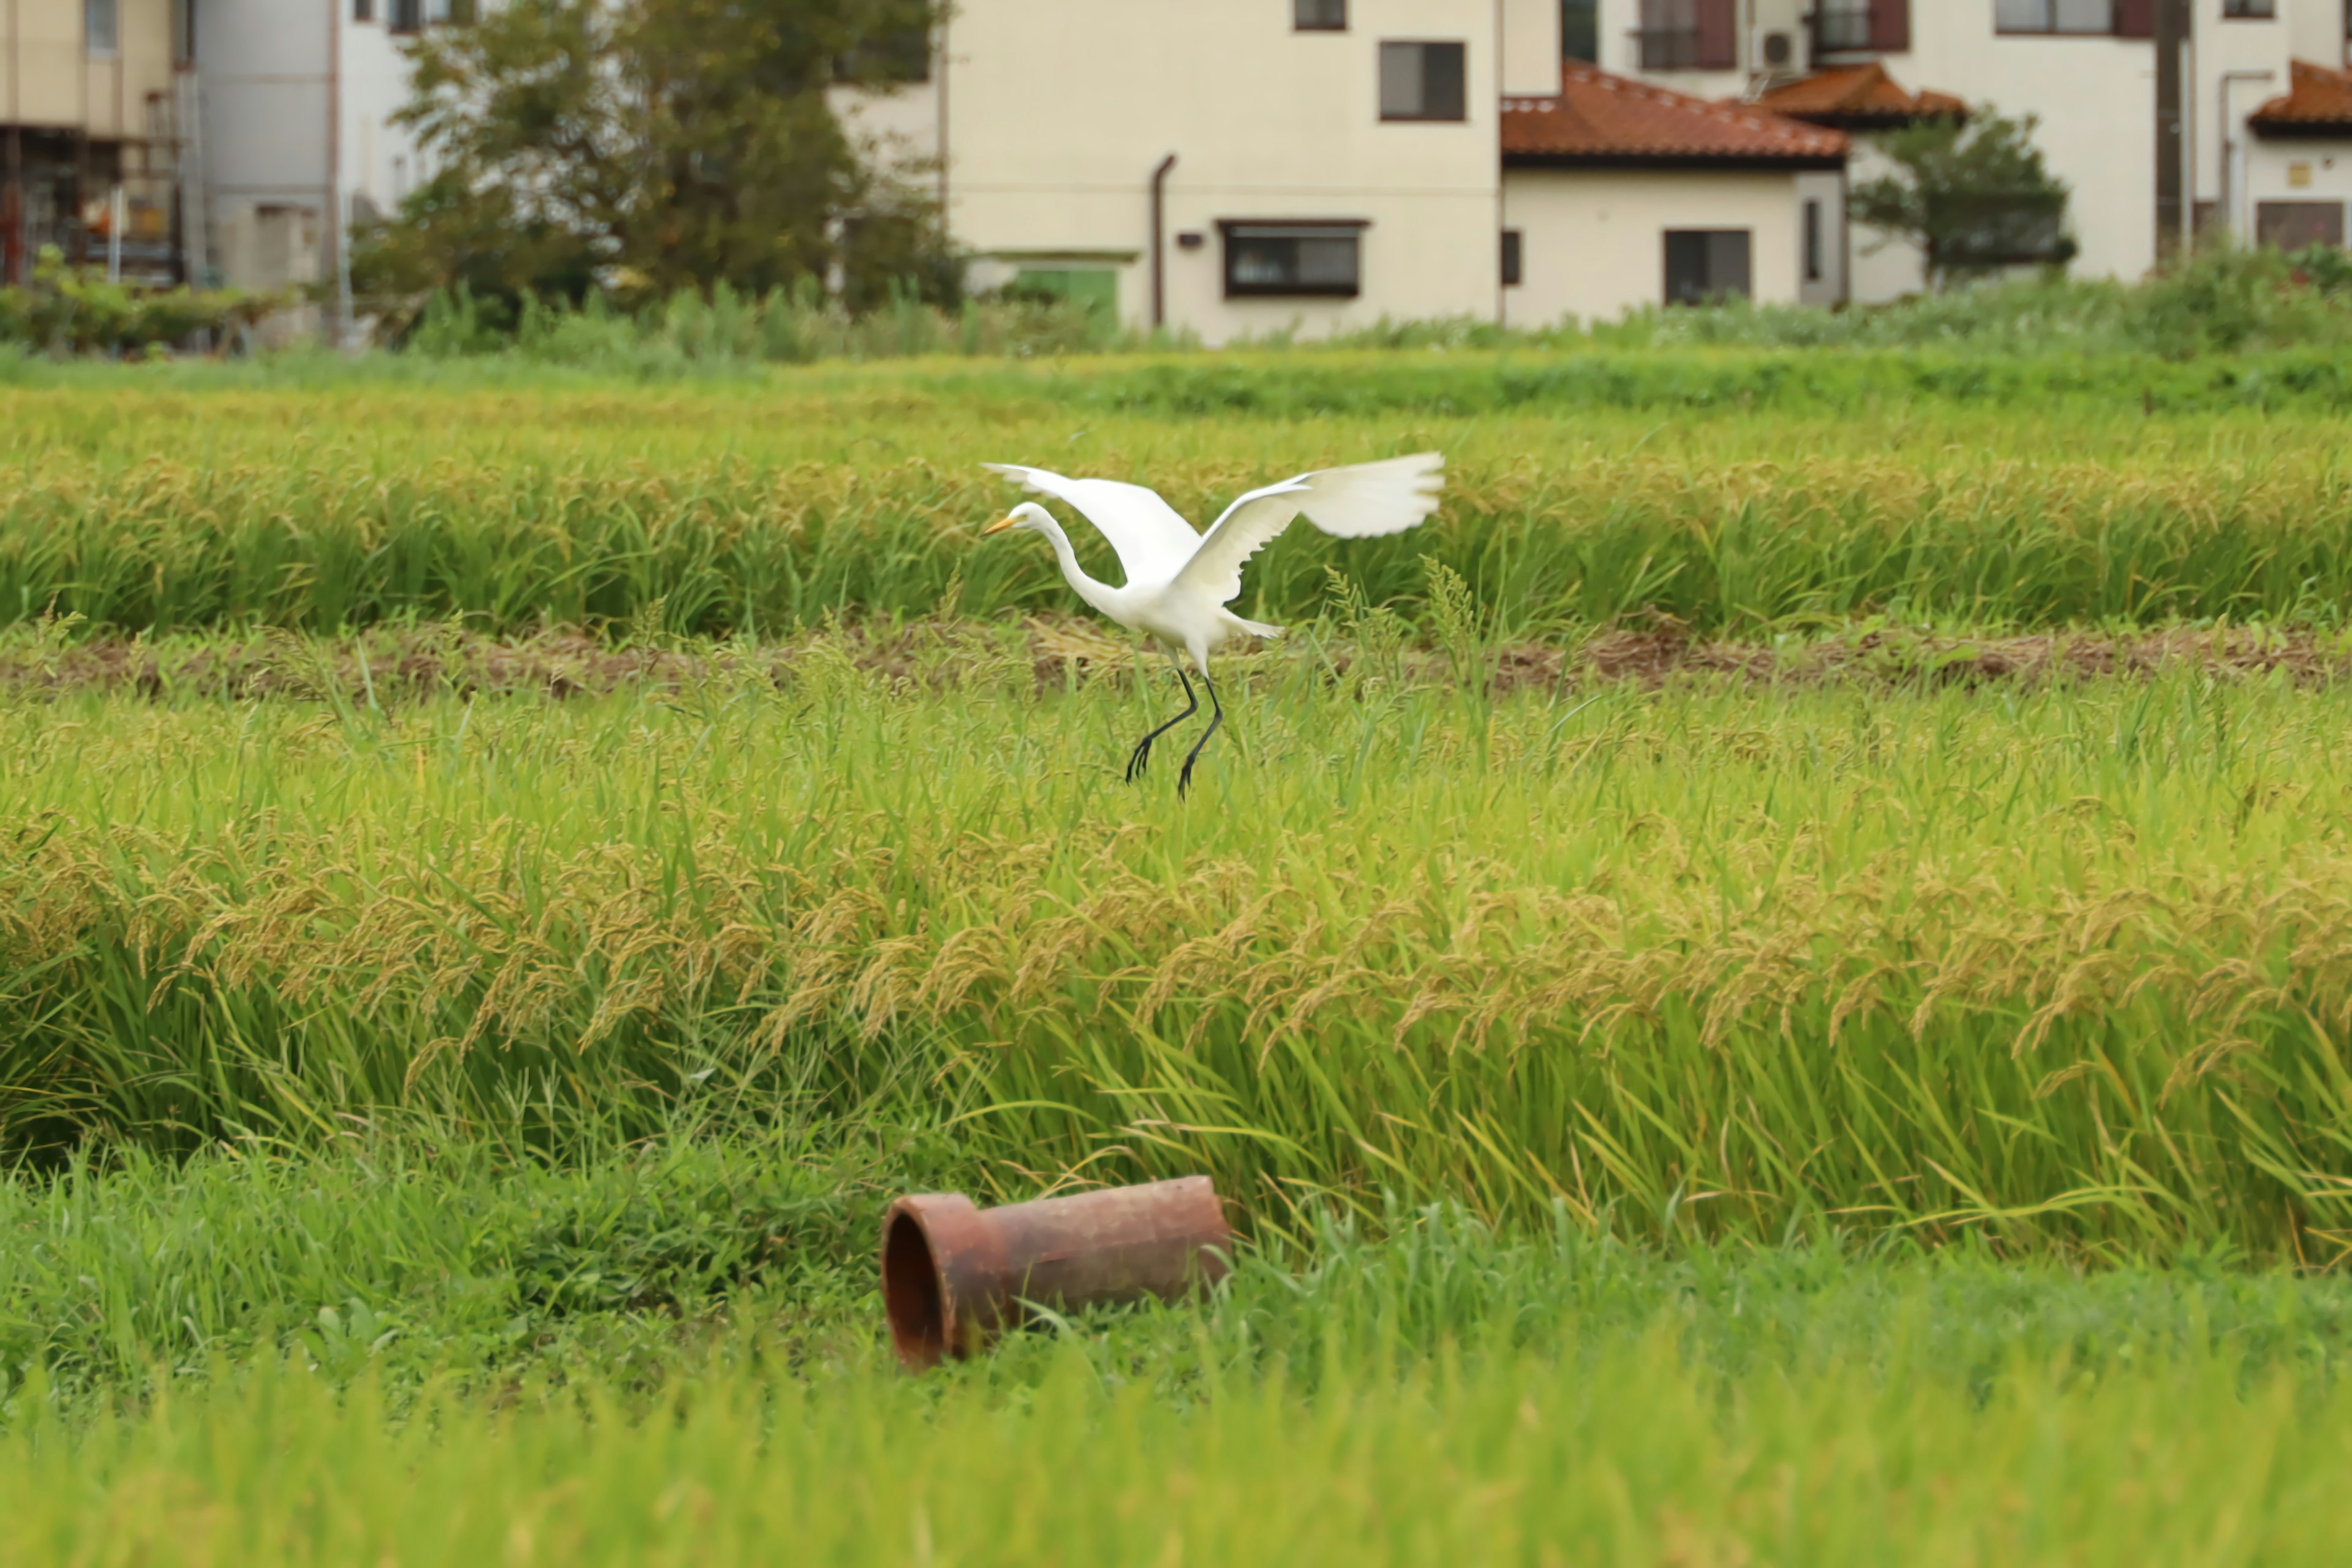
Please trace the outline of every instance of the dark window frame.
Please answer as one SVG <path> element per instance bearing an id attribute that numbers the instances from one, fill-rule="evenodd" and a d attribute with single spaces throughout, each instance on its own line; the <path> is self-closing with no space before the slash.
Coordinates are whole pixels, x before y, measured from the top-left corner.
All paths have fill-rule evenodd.
<path id="1" fill-rule="evenodd" d="M 1865 0 L 1819 0 L 1809 18 L 1815 54 L 1871 51 L 1875 36 L 1874 7 Z"/>
<path id="2" fill-rule="evenodd" d="M 1600 51 L 1600 0 L 1562 0 L 1562 58 L 1598 65 Z M 1570 19 L 1570 6 L 1574 8 L 1574 20 Z"/>
<path id="3" fill-rule="evenodd" d="M 2132 36 L 2126 31 L 2122 16 L 2122 5 L 2116 0 L 2107 0 L 2105 25 L 2096 27 L 2061 27 L 2057 26 L 2059 8 L 2065 0 L 2042 0 L 2049 23 L 2043 26 L 2007 25 L 2000 20 L 1999 5 L 1996 0 L 1995 17 L 1996 37 L 2103 38 Z"/>
<path id="4" fill-rule="evenodd" d="M 355 24 L 373 24 L 378 20 L 376 0 L 352 0 L 352 20 Z"/>
<path id="5" fill-rule="evenodd" d="M 1819 197 L 1808 197 L 1802 203 L 1802 259 L 1804 281 L 1818 282 L 1824 280 L 1826 258 L 1824 205 Z"/>
<path id="6" fill-rule="evenodd" d="M 1382 39 L 1379 45 L 1379 120 L 1384 123 L 1467 123 L 1469 120 L 1469 79 L 1467 41 L 1456 39 Z M 1451 50 L 1459 68 L 1454 85 L 1460 97 L 1456 112 L 1391 113 L 1386 96 L 1387 63 L 1391 50 L 1410 49 L 1421 51 L 1422 97 L 1425 105 L 1429 99 L 1429 62 L 1431 51 Z"/>
<path id="7" fill-rule="evenodd" d="M 114 59 L 121 57 L 122 9 L 121 0 L 81 0 L 83 30 L 82 38 L 85 58 L 91 59 Z M 95 24 L 102 10 L 106 19 L 105 40 L 101 45 L 98 36 L 101 29 Z"/>
<path id="8" fill-rule="evenodd" d="M 1349 29 L 1349 0 L 1293 0 L 1293 31 L 1300 32 L 1343 33 Z M 1335 11 L 1337 19 L 1330 19 Z"/>
<path id="9" fill-rule="evenodd" d="M 2248 20 L 2274 21 L 2278 19 L 2277 0 L 2222 0 L 2221 20 Z M 2257 6 L 2262 9 L 2251 9 Z"/>
<path id="10" fill-rule="evenodd" d="M 383 24 L 388 33 L 397 36 L 414 36 L 422 33 L 429 24 L 425 0 L 385 0 Z"/>
<path id="11" fill-rule="evenodd" d="M 1644 0 L 1637 8 L 1634 37 L 1643 71 L 1718 71 L 1739 68 L 1739 8 L 1736 0 Z M 1668 13 L 1686 13 L 1686 19 Z"/>
<path id="12" fill-rule="evenodd" d="M 1523 231 L 1517 228 L 1507 228 L 1501 231 L 1500 261 L 1500 284 L 1505 287 L 1522 286 L 1524 279 L 1524 243 Z"/>
<path id="13" fill-rule="evenodd" d="M 1218 219 L 1221 246 L 1220 271 L 1224 299 L 1354 299 L 1362 295 L 1363 261 L 1362 237 L 1370 219 Z M 1235 278 L 1235 264 L 1242 253 L 1237 243 L 1325 239 L 1345 238 L 1354 247 L 1352 276 L 1347 282 L 1305 282 L 1294 279 L 1272 282 L 1240 280 Z"/>
<path id="14" fill-rule="evenodd" d="M 1740 298 L 1752 300 L 1754 293 L 1754 231 L 1750 228 L 1725 228 L 1717 229 L 1667 229 L 1661 232 L 1664 274 L 1663 302 L 1669 308 L 1706 304 L 1720 304 L 1736 294 Z M 1706 292 L 1696 298 L 1676 298 L 1676 240 L 1702 240 L 1707 276 L 1705 281 Z M 1736 290 L 1715 279 L 1715 241 L 1734 237 L 1741 240 L 1741 287 Z"/>

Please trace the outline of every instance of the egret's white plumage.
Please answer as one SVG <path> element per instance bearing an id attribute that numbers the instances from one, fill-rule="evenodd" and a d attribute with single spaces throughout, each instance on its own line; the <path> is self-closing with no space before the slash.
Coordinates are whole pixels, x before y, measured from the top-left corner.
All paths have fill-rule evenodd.
<path id="1" fill-rule="evenodd" d="M 1191 655 L 1211 693 L 1217 713 L 1186 761 L 1179 788 L 1188 782 L 1193 760 L 1222 719 L 1222 709 L 1208 676 L 1208 654 L 1238 632 L 1276 637 L 1281 628 L 1240 619 L 1223 606 L 1241 593 L 1243 565 L 1302 515 L 1326 533 L 1343 538 L 1379 537 L 1412 528 L 1435 511 L 1443 481 L 1443 458 L 1434 452 L 1307 473 L 1241 495 L 1202 535 L 1150 488 L 1108 479 L 1068 478 L 1039 468 L 1006 464 L 985 465 L 1034 492 L 1063 500 L 1087 518 L 1112 545 L 1127 582 L 1116 586 L 1095 580 L 1080 567 L 1067 537 L 1050 511 L 1025 502 L 984 532 L 1018 528 L 1045 534 L 1052 544 L 1065 576 L 1084 601 L 1114 622 L 1154 639 L 1174 658 L 1179 650 Z M 1140 742 L 1129 763 L 1129 777 L 1139 773 L 1165 724 Z M 1171 725 L 1197 710 L 1197 698 Z M 1189 698 L 1192 687 L 1178 665 Z"/>

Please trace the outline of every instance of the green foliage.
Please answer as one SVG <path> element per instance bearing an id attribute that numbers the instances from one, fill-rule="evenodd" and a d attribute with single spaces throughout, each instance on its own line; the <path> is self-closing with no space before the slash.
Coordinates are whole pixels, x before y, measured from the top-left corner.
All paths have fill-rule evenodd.
<path id="1" fill-rule="evenodd" d="M 401 116 L 434 161 L 435 173 L 393 219 L 362 237 L 354 257 L 354 285 L 372 307 L 403 328 L 435 291 L 464 288 L 478 301 L 498 300 L 509 327 L 529 296 L 577 301 L 604 290 L 629 304 L 723 283 L 754 297 L 842 268 L 853 311 L 871 307 L 899 279 L 950 293 L 953 277 L 934 217 L 916 191 L 864 164 L 833 114 L 825 92 L 838 79 L 876 79 L 891 61 L 876 41 L 926 35 L 931 17 L 926 0 L 767 0 L 747 6 L 719 0 L 527 0 L 489 9 L 470 27 L 431 30 L 413 45 L 415 97 Z"/>
<path id="2" fill-rule="evenodd" d="M 1926 677 L 1897 689 L 1585 688 L 1569 668 L 1499 701 L 1459 690 L 1351 591 L 1352 610 L 1272 664 L 1227 661 L 1230 738 L 1191 800 L 1117 782 L 1127 743 L 1169 705 L 1160 684 L 1038 675 L 1029 646 L 955 628 L 911 629 L 868 658 L 839 639 L 604 698 L 404 696 L 386 660 L 326 681 L 283 650 L 278 698 L 234 704 L 172 688 L 14 701 L 0 724 L 0 1138 L 51 1157 L 83 1137 L 178 1149 L 239 1136 L 315 1146 L 383 1115 L 523 1131 L 560 1152 L 586 1118 L 614 1140 L 659 1136 L 708 1097 L 819 1126 L 952 1129 L 979 1189 L 1017 1194 L 1067 1170 L 1113 1179 L 1212 1171 L 1261 1235 L 1296 1235 L 1326 1205 L 1453 1197 L 1521 1222 L 1564 1202 L 1582 1225 L 1647 1237 L 1713 1233 L 1769 1240 L 1810 1225 L 2116 1258 L 2222 1244 L 2258 1258 L 2333 1258 L 2352 1226 L 2338 1171 L 2352 1135 L 2341 1040 L 2352 1009 L 2352 874 L 2340 742 L 2352 689 L 2168 678 L 1980 694 Z"/>
<path id="3" fill-rule="evenodd" d="M 387 360 L 378 372 L 254 367 L 261 391 L 211 390 L 213 375 L 125 387 L 31 366 L 26 388 L 0 393 L 0 456 L 20 478 L 0 493 L 0 623 L 78 613 L 92 630 L 154 632 L 273 625 L 318 632 L 461 616 L 480 630 L 624 626 L 656 604 L 677 634 L 776 636 L 847 617 L 927 616 L 959 571 L 971 605 L 1035 614 L 1070 603 L 1048 552 L 977 547 L 971 530 L 1003 501 L 982 463 L 1020 455 L 1160 485 L 1188 515 L 1211 518 L 1237 491 L 1312 465 L 1437 447 L 1452 460 L 1440 518 L 1410 536 L 1350 545 L 1342 567 L 1370 596 L 1427 623 L 1427 554 L 1473 585 L 1497 636 L 1518 637 L 1661 610 L 1705 632 L 1855 616 L 2035 627 L 2221 617 L 2338 626 L 2352 597 L 2352 488 L 2334 416 L 2260 416 L 2264 403 L 2352 407 L 2352 372 L 2340 358 L 2097 363 L 1615 352 L 1550 357 L 1308 353 L 1121 358 L 1089 365 L 938 364 L 745 374 L 709 386 L 566 382 L 499 360 Z M 725 364 L 782 330 L 833 331 L 835 318 L 771 313 L 725 297 L 677 304 L 654 345 L 678 365 Z M 1307 621 L 1322 607 L 1329 549 L 1304 530 L 1257 558 L 1244 614 Z M 640 330 L 591 310 L 535 315 L 533 331 L 586 353 Z"/>
<path id="4" fill-rule="evenodd" d="M 2074 256 L 2075 245 L 2063 231 L 2068 188 L 2052 174 L 2032 139 L 2037 117 L 2009 118 L 1984 105 L 1966 118 L 1929 118 L 1877 137 L 1877 147 L 1895 170 L 1856 184 L 1849 194 L 1849 209 L 1854 220 L 1915 244 L 1924 256 L 1930 283 L 2025 262 L 2064 263 Z"/>
<path id="5" fill-rule="evenodd" d="M 1333 1229 L 1297 1277 L 1255 1258 L 1205 1310 L 1101 1314 L 923 1380 L 901 1376 L 873 1342 L 870 1298 L 854 1329 L 813 1345 L 783 1299 L 737 1299 L 744 1316 L 697 1346 L 550 1356 L 503 1377 L 411 1382 L 396 1347 L 337 1353 L 365 1297 L 328 1307 L 287 1349 L 95 1414 L 38 1370 L 21 1383 L 0 1426 L 0 1505 L 26 1568 L 121 1553 L 149 1563 L 773 1562 L 779 1551 L 825 1563 L 1599 1563 L 1803 1565 L 2326 1563 L 2346 1552 L 2345 1510 L 2331 1506 L 2352 1441 L 2341 1281 L 2223 1278 L 2202 1258 L 2176 1271 L 2090 1277 L 1988 1267 L 1980 1258 L 1864 1262 L 1825 1249 L 1651 1256 L 1570 1232 L 1508 1245 L 1436 1210 L 1391 1215 L 1394 1239 L 1376 1247 Z M 252 1181 L 257 1211 L 240 1225 L 218 1204 L 202 1215 L 246 1240 L 302 1170 Z M 32 1232 L 60 1264 L 115 1261 L 63 1226 Z M 331 1171 L 329 1189 L 358 1196 L 355 1228 L 383 1222 L 379 1194 Z M 133 1192 L 94 1216 L 103 1230 L 152 1225 Z M 233 1203 L 237 1182 L 198 1178 Z"/>
<path id="6" fill-rule="evenodd" d="M 1108 314 L 1066 301 L 967 300 L 950 312 L 893 283 L 877 307 L 860 314 L 824 294 L 812 277 L 753 299 L 721 282 L 706 294 L 685 290 L 628 314 L 594 290 L 576 308 L 564 299 L 526 295 L 509 329 L 500 300 L 478 299 L 467 286 L 432 294 L 401 349 L 405 355 L 441 360 L 497 355 L 536 365 L 564 366 L 645 380 L 751 372 L 766 364 L 913 357 L 943 353 L 1018 357 L 1093 352 L 1127 346 L 1130 336 Z"/>
<path id="7" fill-rule="evenodd" d="M 18 344 L 44 353 L 120 355 L 179 343 L 202 331 L 225 332 L 246 327 L 291 302 L 288 297 L 218 289 L 196 294 L 184 287 L 163 289 L 107 280 L 102 268 L 68 267 L 58 247 L 43 246 L 28 285 L 0 288 L 0 345 Z"/>

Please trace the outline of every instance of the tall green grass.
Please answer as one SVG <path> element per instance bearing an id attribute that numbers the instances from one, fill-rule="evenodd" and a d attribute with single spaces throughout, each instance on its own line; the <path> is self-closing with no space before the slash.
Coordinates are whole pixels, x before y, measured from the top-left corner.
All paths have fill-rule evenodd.
<path id="1" fill-rule="evenodd" d="M 1040 1562 L 1834 1563 L 2331 1563 L 2348 1539 L 2334 1492 L 2352 1449 L 2352 1395 L 2340 1377 L 2340 1286 L 2123 1274 L 2085 1281 L 1969 1262 L 1886 1267 L 1796 1253 L 1667 1262 L 1575 1237 L 1505 1248 L 1434 1215 L 1374 1249 L 1327 1236 L 1320 1263 L 1296 1279 L 1253 1261 L 1204 1313 L 1146 1312 L 1017 1341 L 997 1357 L 924 1383 L 898 1376 L 870 1341 L 823 1352 L 741 1321 L 649 1389 L 620 1372 L 408 1384 L 292 1350 L 91 1418 L 61 1403 L 39 1372 L 16 1386 L 0 1437 L 0 1496 L 14 1563 L 772 1562 L 1034 1563 Z"/>
<path id="2" fill-rule="evenodd" d="M 1098 371 L 809 371 L 748 388 L 659 393 L 527 383 L 461 393 L 395 382 L 298 391 L 130 391 L 119 381 L 0 395 L 0 620 L 79 615 L 91 630 L 152 632 L 270 625 L 319 631 L 457 616 L 488 630 L 633 623 L 677 634 L 783 636 L 835 616 L 928 616 L 951 594 L 967 612 L 1034 611 L 1071 603 L 1047 551 L 977 534 L 1012 495 L 981 463 L 1020 459 L 1150 481 L 1204 524 L 1241 489 L 1306 468 L 1433 447 L 1450 455 L 1449 489 L 1439 518 L 1405 537 L 1335 547 L 1306 528 L 1254 563 L 1243 609 L 1278 621 L 1314 614 L 1335 560 L 1377 601 L 1419 616 L 1428 553 L 1470 581 L 1498 633 L 1532 635 L 1654 609 L 1704 628 L 1751 633 L 1862 615 L 2024 627 L 2221 617 L 2338 625 L 2352 596 L 2352 480 L 2335 418 L 2147 415 L 2138 400 L 2035 422 L 2018 412 L 1882 401 L 1849 418 L 1760 404 L 1759 411 L 1455 405 L 1452 394 L 1523 373 L 1505 360 L 1336 355 L 1295 372 L 1276 359 L 1155 363 Z M 1337 412 L 1283 392 L 1302 383 L 1372 397 L 1360 412 Z M 1081 527 L 1086 560 L 1116 580 L 1109 553 Z M 1209 413 L 1171 418 L 1199 392 Z"/>
<path id="3" fill-rule="evenodd" d="M 411 705 L 21 700 L 0 717 L 0 1115 L 13 1146 L 59 1148 L 84 1135 L 177 1147 L 247 1133 L 316 1143 L 388 1109 L 562 1139 L 590 1110 L 629 1135 L 659 1131 L 679 1106 L 939 1129 L 997 1192 L 1209 1169 L 1271 1236 L 1327 1205 L 1454 1195 L 1496 1219 L 1569 1208 L 1585 1223 L 1637 1235 L 1983 1231 L 2008 1245 L 2156 1255 L 2192 1243 L 2324 1265 L 2348 1237 L 2352 991 L 2343 690 L 2171 679 L 2021 691 L 1570 690 L 1503 701 L 1402 683 L 1366 642 L 1337 677 L 1297 658 L 1230 667 L 1234 715 L 1192 799 L 1116 782 L 1131 739 L 1172 705 L 1158 684 L 1088 679 L 1041 700 L 1026 656 L 949 638 L 925 655 L 947 689 L 864 671 L 819 642 L 781 689 L 761 676 L 574 704 L 495 698 Z"/>

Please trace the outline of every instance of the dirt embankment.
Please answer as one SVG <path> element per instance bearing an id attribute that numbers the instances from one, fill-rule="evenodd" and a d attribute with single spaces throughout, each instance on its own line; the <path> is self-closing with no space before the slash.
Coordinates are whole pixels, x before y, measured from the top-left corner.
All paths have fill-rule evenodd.
<path id="1" fill-rule="evenodd" d="M 643 687 L 677 688 L 716 678 L 793 681 L 814 661 L 919 687 L 1028 677 L 1042 688 L 1123 672 L 1139 664 L 1134 646 L 1086 622 L 1034 620 L 1022 626 L 921 624 L 843 632 L 782 645 L 675 648 L 615 645 L 573 630 L 501 639 L 437 628 L 311 640 L 277 633 L 247 639 L 181 643 L 100 637 L 74 642 L 0 644 L 0 688 L 17 691 L 131 690 L 142 695 L 404 701 L 436 693 L 537 693 L 557 700 Z M 1498 693 L 1630 681 L 1654 688 L 1677 680 L 1736 680 L 1762 686 L 1855 681 L 1884 686 L 1940 687 L 2140 678 L 2186 667 L 2231 679 L 2283 675 L 2298 685 L 2322 685 L 2352 674 L 2352 637 L 2310 632 L 2208 629 L 1963 637 L 1877 629 L 1769 643 L 1697 637 L 1669 623 L 1556 642 L 1524 642 L 1483 649 L 1464 664 L 1424 647 L 1407 647 L 1382 660 L 1396 678 L 1427 685 L 1483 679 Z M 1351 645 L 1290 642 L 1240 655 L 1243 670 L 1305 658 L 1346 674 L 1365 656 Z"/>

